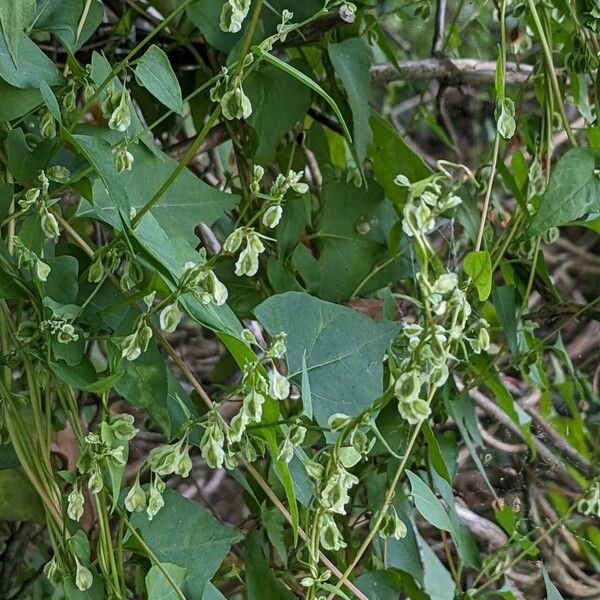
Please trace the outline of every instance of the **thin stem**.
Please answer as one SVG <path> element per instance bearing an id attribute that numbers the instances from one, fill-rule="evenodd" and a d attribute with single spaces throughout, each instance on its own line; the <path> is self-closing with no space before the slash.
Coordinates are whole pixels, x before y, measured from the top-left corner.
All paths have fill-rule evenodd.
<path id="1" fill-rule="evenodd" d="M 485 195 L 484 200 L 478 234 L 475 246 L 475 251 L 479 251 L 481 248 L 488 211 L 495 175 L 499 151 L 500 135 L 497 131 L 495 137 L 492 158 L 491 168 Z"/>
<path id="2" fill-rule="evenodd" d="M 547 72 L 550 78 L 565 131 L 568 138 L 572 146 L 578 146 L 577 142 L 573 134 L 565 109 L 560 88 L 554 67 L 551 53 L 545 33 L 539 15 L 535 6 L 534 0 L 526 0 L 533 19 L 542 47 L 546 64 Z"/>
<path id="3" fill-rule="evenodd" d="M 179 586 L 172 576 L 164 567 L 159 559 L 149 547 L 131 524 L 124 512 L 117 507 L 117 510 L 121 517 L 123 522 L 130 532 L 131 534 L 142 547 L 151 561 L 155 564 L 162 574 L 167 580 L 180 600 L 186 600 L 186 598 Z"/>
<path id="4" fill-rule="evenodd" d="M 335 590 L 331 592 L 326 600 L 332 600 L 335 595 L 335 591 L 340 589 L 341 586 L 347 583 L 348 578 L 360 561 L 380 528 L 384 518 L 387 509 L 393 500 L 398 483 L 404 471 L 414 445 L 420 432 L 423 421 L 420 421 L 414 429 L 403 457 L 395 473 L 391 483 L 387 491 L 383 504 L 377 517 L 372 527 L 359 548 L 353 560 L 335 586 Z M 434 394 L 431 391 L 429 402 Z"/>

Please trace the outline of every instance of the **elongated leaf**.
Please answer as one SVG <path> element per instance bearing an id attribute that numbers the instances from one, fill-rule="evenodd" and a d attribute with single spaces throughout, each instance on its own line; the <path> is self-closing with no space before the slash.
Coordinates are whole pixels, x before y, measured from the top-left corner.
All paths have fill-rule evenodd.
<path id="1" fill-rule="evenodd" d="M 453 532 L 453 527 L 452 523 L 440 501 L 425 482 L 417 475 L 408 470 L 406 473 L 410 481 L 412 490 L 411 494 L 415 503 L 417 509 L 423 518 L 436 527 L 449 532 Z"/>
<path id="2" fill-rule="evenodd" d="M 35 18 L 35 29 L 49 32 L 57 36 L 71 53 L 75 53 L 92 35 L 102 21 L 104 14 L 104 7 L 101 0 L 38 0 L 38 11 Z M 83 14 L 86 3 L 90 3 L 86 15 Z M 81 23 L 81 19 L 85 16 L 85 22 Z"/>
<path id="3" fill-rule="evenodd" d="M 300 81 L 321 96 L 331 107 L 339 121 L 345 135 L 350 143 L 352 142 L 352 137 L 345 121 L 337 104 L 325 90 L 315 81 L 291 65 L 285 62 L 273 55 L 261 49 L 261 57 Z"/>
<path id="4" fill-rule="evenodd" d="M 0 3 L 0 22 L 5 42 L 15 66 L 18 66 L 18 61 L 19 37 L 23 30 L 30 22 L 35 12 L 36 4 L 35 0 L 2 0 Z"/>
<path id="5" fill-rule="evenodd" d="M 255 309 L 255 314 L 271 336 L 283 331 L 287 334 L 287 359 L 289 373 L 295 384 L 302 386 L 302 363 L 305 351 L 306 371 L 308 375 L 315 418 L 319 424 L 326 426 L 329 417 L 336 412 L 357 416 L 383 394 L 383 376 L 382 357 L 399 330 L 399 323 L 377 322 L 348 308 L 329 303 L 300 292 L 288 292 L 268 299 Z"/>
<path id="6" fill-rule="evenodd" d="M 554 226 L 559 226 L 580 219 L 589 212 L 600 211 L 600 177 L 595 173 L 596 167 L 600 159 L 600 151 L 587 148 L 573 148 L 564 154 L 553 169 L 547 189 L 542 197 L 540 205 L 530 224 L 525 232 L 525 236 L 529 237 L 540 234 Z"/>
<path id="7" fill-rule="evenodd" d="M 546 593 L 546 600 L 564 600 L 562 596 L 559 591 L 550 579 L 547 571 L 544 565 L 542 565 L 542 573 L 544 581 Z"/>
<path id="8" fill-rule="evenodd" d="M 370 95 L 370 61 L 369 52 L 360 38 L 350 38 L 338 44 L 329 44 L 327 50 L 335 70 L 342 82 L 348 96 L 348 100 L 353 116 L 353 123 L 354 143 L 360 169 L 366 156 L 368 147 L 371 143 L 373 136 L 369 125 L 370 115 L 369 99 Z"/>
<path id="9" fill-rule="evenodd" d="M 156 98 L 163 104 L 175 112 L 182 114 L 183 108 L 183 101 L 180 86 L 176 76 L 164 51 L 155 45 L 152 45 L 138 61 L 135 70 L 135 76 L 139 83 L 147 89 Z"/>
<path id="10" fill-rule="evenodd" d="M 28 88 L 38 89 L 43 81 L 51 85 L 58 85 L 62 83 L 63 79 L 53 62 L 38 48 L 36 44 L 19 30 L 16 35 L 15 46 L 19 58 L 18 65 L 14 63 L 3 35 L 0 35 L 0 77 L 8 83 L 19 88 Z"/>

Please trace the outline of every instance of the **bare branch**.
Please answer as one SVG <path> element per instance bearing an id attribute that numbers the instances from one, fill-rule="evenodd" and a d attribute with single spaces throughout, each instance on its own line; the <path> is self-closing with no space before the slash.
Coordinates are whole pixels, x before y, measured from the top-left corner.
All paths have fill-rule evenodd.
<path id="1" fill-rule="evenodd" d="M 493 84 L 495 80 L 496 65 L 495 61 L 484 61 L 470 58 L 466 59 L 446 58 L 430 58 L 421 60 L 406 60 L 399 63 L 400 71 L 393 65 L 388 63 L 375 65 L 371 68 L 371 77 L 373 82 L 384 83 L 402 80 L 436 80 L 443 81 L 449 85 L 470 85 Z M 514 63 L 506 63 L 506 85 L 519 85 L 532 82 L 533 67 L 529 65 L 518 65 Z"/>

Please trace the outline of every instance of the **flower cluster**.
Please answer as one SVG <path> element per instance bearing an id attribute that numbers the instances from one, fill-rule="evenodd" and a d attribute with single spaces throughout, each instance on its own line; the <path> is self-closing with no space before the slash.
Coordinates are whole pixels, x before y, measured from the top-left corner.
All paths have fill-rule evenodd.
<path id="1" fill-rule="evenodd" d="M 437 216 L 460 203 L 460 198 L 451 193 L 445 195 L 435 176 L 411 185 L 406 178 L 397 178 L 397 183 L 409 188 L 409 199 L 403 211 L 403 231 L 414 240 L 421 263 L 421 270 L 415 277 L 423 303 L 423 318 L 418 322 L 404 325 L 396 344 L 398 360 L 390 360 L 394 394 L 398 401 L 398 411 L 409 424 L 416 425 L 430 416 L 430 402 L 435 390 L 444 385 L 449 375 L 448 363 L 459 360 L 459 354 L 465 357 L 469 355 L 469 349 L 475 353 L 486 352 L 490 346 L 489 325 L 485 320 L 476 318 L 468 301 L 466 291 L 459 286 L 459 277 L 453 273 L 442 273 L 436 276 L 431 274 L 429 263 L 433 261 L 434 254 L 426 234 L 435 227 L 435 220 Z"/>
<path id="2" fill-rule="evenodd" d="M 49 198 L 49 190 L 50 182 L 63 183 L 68 182 L 70 178 L 70 171 L 64 166 L 56 165 L 48 168 L 46 171 L 42 170 L 36 177 L 38 185 L 28 189 L 21 194 L 18 203 L 22 211 L 26 212 L 35 206 L 40 216 L 40 226 L 46 237 L 50 239 L 54 239 L 60 235 L 60 230 L 58 222 L 55 216 L 49 209 L 58 200 Z"/>

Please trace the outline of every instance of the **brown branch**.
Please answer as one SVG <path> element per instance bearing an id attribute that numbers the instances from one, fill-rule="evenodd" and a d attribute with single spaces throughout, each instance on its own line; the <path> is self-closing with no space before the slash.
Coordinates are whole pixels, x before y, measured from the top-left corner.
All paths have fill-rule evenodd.
<path id="1" fill-rule="evenodd" d="M 584 305 L 578 304 L 565 303 L 553 305 L 548 304 L 535 311 L 524 314 L 523 318 L 534 321 L 550 321 L 562 316 L 566 316 L 573 317 L 577 315 L 582 315 L 577 317 L 586 320 L 595 320 L 600 321 L 600 308 L 588 308 Z"/>
<path id="2" fill-rule="evenodd" d="M 406 60 L 399 63 L 400 71 L 393 65 L 388 63 L 375 65 L 371 68 L 371 78 L 373 82 L 382 83 L 388 83 L 401 80 L 438 80 L 450 85 L 477 85 L 488 84 L 493 85 L 495 80 L 496 65 L 495 61 L 485 61 L 469 58 L 465 59 L 449 58 L 429 58 L 420 60 Z M 506 63 L 506 85 L 520 85 L 533 81 L 533 67 L 529 65 L 518 65 L 514 63 Z"/>
<path id="3" fill-rule="evenodd" d="M 229 138 L 227 130 L 224 124 L 221 123 L 214 126 L 208 133 L 198 149 L 196 156 L 207 152 L 215 148 L 226 141 Z M 176 143 L 166 148 L 166 152 L 178 161 L 190 147 L 196 138 L 196 135 L 191 138 L 189 138 Z"/>

